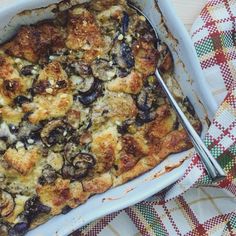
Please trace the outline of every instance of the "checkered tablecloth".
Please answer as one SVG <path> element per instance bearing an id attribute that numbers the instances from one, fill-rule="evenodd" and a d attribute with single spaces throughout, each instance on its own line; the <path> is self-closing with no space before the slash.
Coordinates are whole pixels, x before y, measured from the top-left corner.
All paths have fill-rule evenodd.
<path id="1" fill-rule="evenodd" d="M 229 235 L 236 235 L 236 0 L 210 0 L 202 11 L 199 17 L 193 26 L 191 34 L 205 77 L 217 102 L 219 107 L 208 133 L 205 138 L 205 143 L 227 173 L 227 178 L 217 184 L 213 184 L 207 175 L 202 164 L 197 155 L 194 156 L 190 165 L 183 176 L 178 182 L 161 193 L 132 207 L 126 209 L 109 215 L 90 224 L 82 228 L 73 234 L 73 236 L 86 235 L 114 236 L 155 235 L 161 236 L 170 235 L 184 235 L 201 236 L 210 235 L 214 236 Z"/>

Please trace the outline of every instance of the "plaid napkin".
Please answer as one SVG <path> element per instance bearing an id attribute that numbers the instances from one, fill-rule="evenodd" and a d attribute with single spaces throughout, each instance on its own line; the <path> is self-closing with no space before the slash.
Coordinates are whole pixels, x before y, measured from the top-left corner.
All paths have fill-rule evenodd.
<path id="1" fill-rule="evenodd" d="M 103 218 L 93 222 L 74 233 L 73 236 L 84 235 L 116 236 L 120 235 L 124 236 L 145 235 L 190 235 L 194 236 L 215 235 L 236 235 L 236 0 L 210 0 L 202 11 L 199 17 L 196 21 L 192 29 L 191 35 L 206 79 L 219 106 L 218 111 L 208 133 L 205 138 L 205 143 L 211 151 L 212 155 L 216 158 L 227 173 L 227 178 L 217 184 L 213 184 L 205 171 L 203 166 L 198 156 L 194 156 L 190 165 L 183 176 L 178 182 L 161 193 L 132 207 L 126 209 L 109 215 Z"/>

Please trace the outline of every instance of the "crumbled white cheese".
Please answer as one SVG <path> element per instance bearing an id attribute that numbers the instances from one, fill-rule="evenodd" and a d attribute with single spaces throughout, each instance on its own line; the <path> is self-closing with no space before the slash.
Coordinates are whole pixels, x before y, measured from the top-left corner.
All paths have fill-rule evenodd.
<path id="1" fill-rule="evenodd" d="M 56 57 L 51 55 L 50 57 L 49 55 L 49 60 L 53 60 L 57 58 Z"/>
<path id="2" fill-rule="evenodd" d="M 37 71 L 33 69 L 31 72 L 34 76 L 35 75 L 39 73 Z"/>
<path id="3" fill-rule="evenodd" d="M 119 126 L 121 125 L 121 122 L 120 121 L 116 121 L 115 124 Z"/>
<path id="4" fill-rule="evenodd" d="M 21 59 L 20 58 L 16 58 L 15 61 L 17 63 L 21 63 Z"/>
<path id="5" fill-rule="evenodd" d="M 24 147 L 24 144 L 22 142 L 18 141 L 17 140 L 16 147 L 15 145 L 16 149 L 18 149 Z"/>
<path id="6" fill-rule="evenodd" d="M 0 129 L 0 138 L 3 137 L 7 137 L 9 142 L 12 143 L 16 140 L 16 136 L 11 133 L 8 126 L 4 121 L 2 124 L 1 122 Z"/>
<path id="7" fill-rule="evenodd" d="M 114 70 L 110 71 L 107 71 L 106 74 L 108 78 L 112 78 L 116 75 L 116 71 Z"/>
<path id="8" fill-rule="evenodd" d="M 126 36 L 126 41 L 129 42 L 133 41 L 132 40 L 132 37 L 129 35 Z"/>
<path id="9" fill-rule="evenodd" d="M 31 139 L 29 139 L 26 141 L 30 144 L 33 144 L 34 142 L 34 140 L 30 138 Z"/>
<path id="10" fill-rule="evenodd" d="M 49 83 L 52 85 L 56 84 L 55 83 L 53 79 L 49 79 Z"/>
<path id="11" fill-rule="evenodd" d="M 67 94 L 62 94 L 61 93 L 60 98 L 66 98 L 67 96 Z"/>
<path id="12" fill-rule="evenodd" d="M 147 19 L 143 16 L 139 16 L 139 18 L 140 20 L 145 22 L 146 20 Z"/>
<path id="13" fill-rule="evenodd" d="M 122 35 L 121 33 L 118 37 L 118 41 L 119 39 L 120 41 L 124 39 L 123 33 Z"/>
<path id="14" fill-rule="evenodd" d="M 51 88 L 47 88 L 46 91 L 47 93 L 51 94 L 53 91 L 53 89 Z"/>

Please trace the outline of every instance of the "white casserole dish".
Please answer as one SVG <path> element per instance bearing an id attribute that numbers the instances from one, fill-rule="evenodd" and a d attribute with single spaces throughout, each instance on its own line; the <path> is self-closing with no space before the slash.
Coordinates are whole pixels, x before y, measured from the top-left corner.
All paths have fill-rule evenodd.
<path id="1" fill-rule="evenodd" d="M 176 163 L 194 151 L 190 150 L 182 153 L 170 156 L 153 170 L 123 185 L 110 190 L 103 194 L 97 195 L 91 198 L 84 204 L 73 210 L 66 215 L 62 215 L 55 217 L 43 225 L 26 234 L 29 236 L 50 236 L 55 235 L 60 236 L 67 235 L 78 228 L 98 218 L 118 210 L 125 208 L 143 200 L 162 190 L 176 181 L 183 175 L 184 171 L 190 161 L 187 160 L 179 167 L 170 172 L 165 174 L 158 178 L 153 178 L 153 175 L 164 169 L 164 167 Z M 203 137 L 208 127 L 207 117 L 211 119 L 216 110 L 216 103 L 211 94 L 203 76 L 196 54 L 189 37 L 184 27 L 175 15 L 169 0 L 138 0 L 133 0 L 134 3 L 149 17 L 156 29 L 161 40 L 167 43 L 171 50 L 175 61 L 175 76 L 181 87 L 184 94 L 189 97 L 203 125 L 203 132 Z M 56 6 L 54 5 L 48 6 L 53 3 L 60 2 L 57 0 L 43 0 L 39 1 L 35 0 L 2 0 L 0 11 L 0 42 L 2 42 L 10 37 L 20 25 L 34 23 L 40 20 L 54 17 L 52 11 Z M 41 7 L 46 7 L 39 10 L 26 12 L 23 14 L 15 15 L 25 10 L 37 9 Z M 85 0 L 71 0 L 71 4 L 85 2 Z M 66 1 L 69 6 L 70 1 Z"/>

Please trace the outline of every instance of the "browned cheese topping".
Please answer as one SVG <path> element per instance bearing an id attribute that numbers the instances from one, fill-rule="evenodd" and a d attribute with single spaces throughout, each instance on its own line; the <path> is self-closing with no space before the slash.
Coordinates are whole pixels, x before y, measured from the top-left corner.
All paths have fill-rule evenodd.
<path id="1" fill-rule="evenodd" d="M 110 188 L 124 183 L 152 169 L 170 154 L 189 149 L 192 145 L 169 104 L 154 75 L 157 64 L 164 75 L 173 81 L 174 90 L 179 94 L 178 101 L 193 125 L 200 133 L 201 125 L 189 100 L 183 96 L 171 73 L 174 67 L 173 58 L 167 46 L 157 41 L 154 33 L 147 21 L 134 10 L 127 6 L 124 0 L 95 0 L 90 3 L 75 6 L 61 13 L 54 19 L 20 27 L 12 39 L 0 46 L 0 219 L 0 235 L 23 235 L 30 229 L 44 222 L 54 215 L 65 213 L 83 203 L 92 195 L 106 191 Z"/>

